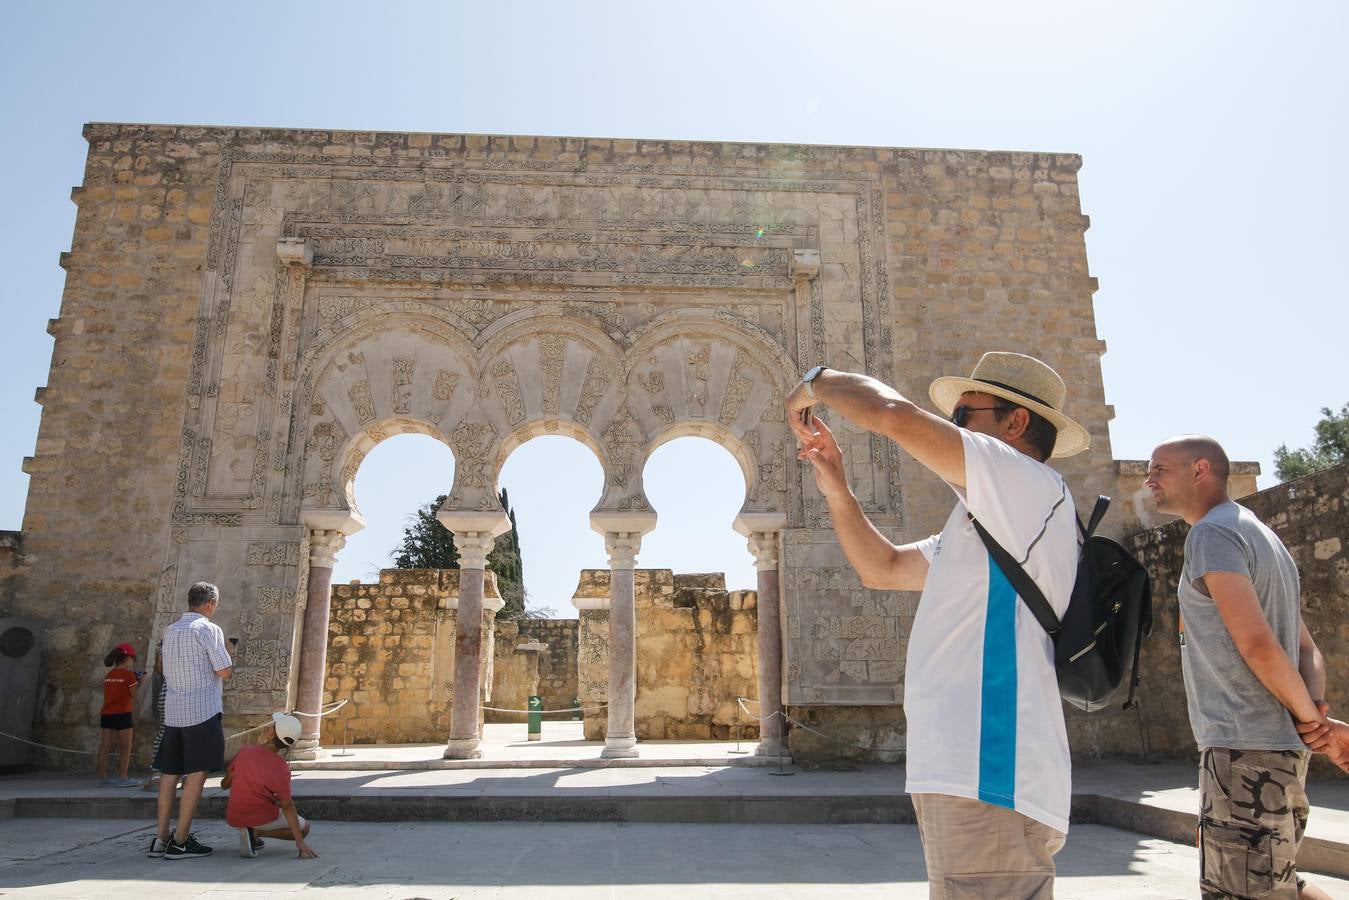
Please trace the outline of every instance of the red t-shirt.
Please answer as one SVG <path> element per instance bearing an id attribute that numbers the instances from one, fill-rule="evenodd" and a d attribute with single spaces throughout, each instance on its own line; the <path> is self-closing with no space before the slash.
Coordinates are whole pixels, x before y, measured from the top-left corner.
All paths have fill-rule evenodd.
<path id="1" fill-rule="evenodd" d="M 257 827 L 274 822 L 280 814 L 279 803 L 291 798 L 291 771 L 287 762 L 276 753 L 259 745 L 249 745 L 240 750 L 227 768 L 232 778 L 226 813 L 227 824 L 234 828 Z"/>
<path id="2" fill-rule="evenodd" d="M 105 678 L 104 687 L 104 700 L 101 715 L 110 715 L 133 712 L 133 686 L 138 682 L 134 672 L 120 668 L 111 668 Z"/>

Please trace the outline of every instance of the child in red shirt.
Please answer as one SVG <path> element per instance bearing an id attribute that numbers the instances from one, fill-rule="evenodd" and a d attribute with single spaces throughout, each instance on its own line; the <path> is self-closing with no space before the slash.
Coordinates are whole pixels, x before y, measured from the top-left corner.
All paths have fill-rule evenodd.
<path id="1" fill-rule="evenodd" d="M 303 840 L 309 833 L 309 822 L 299 816 L 292 799 L 290 767 L 281 754 L 295 743 L 301 735 L 301 725 L 296 717 L 283 713 L 273 713 L 273 724 L 265 731 L 262 743 L 245 747 L 232 759 L 220 788 L 230 790 L 226 813 L 227 823 L 240 831 L 240 856 L 253 858 L 262 844 L 260 836 L 295 841 L 299 858 L 317 858 L 318 854 Z"/>
<path id="2" fill-rule="evenodd" d="M 133 671 L 136 658 L 133 646 L 123 642 L 111 650 L 104 659 L 104 664 L 110 668 L 104 680 L 104 700 L 101 711 L 101 736 L 96 758 L 96 770 L 100 785 L 124 787 L 139 786 L 139 781 L 128 778 L 133 732 L 133 710 L 135 694 L 140 682 L 140 674 Z M 120 778 L 107 778 L 107 758 L 115 741 L 118 747 Z"/>

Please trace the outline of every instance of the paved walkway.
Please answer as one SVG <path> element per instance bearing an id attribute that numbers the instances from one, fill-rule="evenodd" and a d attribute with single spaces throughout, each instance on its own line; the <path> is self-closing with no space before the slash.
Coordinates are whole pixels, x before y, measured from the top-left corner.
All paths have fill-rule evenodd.
<path id="1" fill-rule="evenodd" d="M 296 763 L 295 792 L 302 812 L 319 821 L 315 837 L 322 861 L 296 862 L 275 847 L 257 862 L 236 859 L 233 833 L 220 821 L 224 802 L 216 779 L 209 781 L 198 827 L 204 841 L 222 843 L 224 854 L 209 860 L 165 864 L 177 874 L 137 855 L 154 815 L 154 796 L 136 789 L 97 788 L 91 776 L 33 775 L 0 777 L 0 889 L 21 885 L 45 896 L 82 896 L 130 885 L 142 893 L 235 896 L 316 888 L 379 896 L 576 897 L 583 885 L 639 897 L 835 897 L 848 893 L 923 897 L 921 856 L 900 766 L 847 765 L 826 769 L 759 767 L 743 765 L 751 745 L 642 743 L 643 758 L 660 766 L 598 768 L 598 745 L 580 740 L 579 723 L 545 723 L 545 742 L 526 742 L 523 726 L 488 725 L 484 750 L 489 768 L 439 768 L 440 745 L 356 748 L 345 758 L 332 751 L 316 764 Z M 1074 826 L 1062 857 L 1059 896 L 1194 897 L 1193 831 L 1198 802 L 1195 771 L 1188 764 L 1091 761 L 1074 766 Z M 1313 812 L 1300 863 L 1305 871 L 1349 879 L 1349 778 L 1310 784 Z M 1318 881 L 1349 899 L 1349 883 L 1317 877 Z"/>
<path id="2" fill-rule="evenodd" d="M 218 848 L 211 858 L 178 862 L 149 859 L 142 854 L 153 830 L 142 820 L 25 819 L 0 822 L 0 893 L 20 897 L 255 898 L 267 896 L 315 895 L 332 900 L 391 898 L 454 898 L 458 900 L 571 900 L 578 897 L 620 900 L 761 900 L 837 900 L 841 898 L 926 898 L 920 843 L 913 825 L 756 825 L 489 823 L 316 823 L 310 839 L 321 858 L 301 861 L 282 842 L 268 841 L 257 859 L 239 859 L 234 833 L 219 822 L 203 822 L 198 835 Z M 1114 900 L 1148 898 L 1197 898 L 1198 857 L 1194 848 L 1100 826 L 1076 826 L 1058 861 L 1057 897 Z M 1313 876 L 1309 879 L 1335 896 L 1349 897 L 1349 881 Z"/>

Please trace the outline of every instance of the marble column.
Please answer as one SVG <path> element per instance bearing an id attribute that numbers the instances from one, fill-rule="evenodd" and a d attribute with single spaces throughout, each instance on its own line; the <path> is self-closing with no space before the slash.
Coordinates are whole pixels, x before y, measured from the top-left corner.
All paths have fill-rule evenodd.
<path id="1" fill-rule="evenodd" d="M 602 758 L 622 758 L 637 757 L 635 726 L 635 629 L 635 558 L 640 547 L 641 533 L 607 532 L 605 538 L 610 564 L 609 648 L 609 670 L 606 738 Z"/>
<path id="2" fill-rule="evenodd" d="M 736 530 L 745 535 L 757 569 L 757 596 L 758 716 L 767 717 L 779 710 L 781 704 L 783 651 L 780 606 L 778 543 L 781 529 L 785 523 L 785 516 L 774 513 L 742 513 L 735 523 Z M 760 723 L 760 740 L 755 751 L 756 755 L 777 757 L 784 752 L 785 722 L 779 715 Z"/>
<path id="3" fill-rule="evenodd" d="M 454 534 L 455 545 L 459 553 L 459 592 L 456 625 L 454 667 L 454 690 L 451 708 L 451 724 L 449 738 L 443 756 L 447 759 L 470 759 L 480 757 L 480 700 L 482 689 L 484 638 L 484 588 L 486 557 L 494 547 L 494 535 L 489 531 L 459 531 Z"/>
<path id="4" fill-rule="evenodd" d="M 302 735 L 292 749 L 292 759 L 316 759 L 320 744 L 320 718 L 326 675 L 326 654 L 328 639 L 332 574 L 337 555 L 345 544 L 345 533 L 334 529 L 319 528 L 310 530 L 308 578 L 302 624 L 299 667 L 295 709 L 301 714 Z"/>

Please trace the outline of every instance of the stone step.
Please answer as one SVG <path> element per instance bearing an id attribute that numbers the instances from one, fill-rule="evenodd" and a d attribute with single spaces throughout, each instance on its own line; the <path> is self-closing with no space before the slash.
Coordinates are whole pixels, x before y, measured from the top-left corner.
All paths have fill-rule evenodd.
<path id="1" fill-rule="evenodd" d="M 676 792 L 668 796 L 641 794 L 622 796 L 606 791 L 589 794 L 545 792 L 526 794 L 465 796 L 428 793 L 409 788 L 364 794 L 306 793 L 296 798 L 306 817 L 321 821 L 385 822 L 414 821 L 493 822 L 497 821 L 768 824 L 908 824 L 914 821 L 912 800 L 905 794 L 807 795 L 792 793 L 734 796 Z M 1196 818 L 1193 813 L 1109 796 L 1084 794 L 1073 796 L 1072 823 L 1105 825 L 1181 843 L 1193 843 Z M 157 798 L 148 794 L 136 796 L 81 796 L 36 794 L 0 799 L 0 818 L 155 819 Z M 1349 841 L 1307 835 L 1299 856 L 1299 866 L 1309 871 L 1349 878 Z M 204 796 L 197 814 L 201 819 L 224 819 L 226 797 Z"/>

